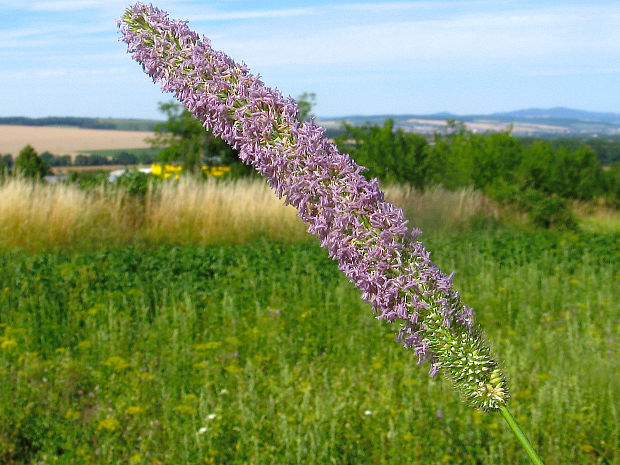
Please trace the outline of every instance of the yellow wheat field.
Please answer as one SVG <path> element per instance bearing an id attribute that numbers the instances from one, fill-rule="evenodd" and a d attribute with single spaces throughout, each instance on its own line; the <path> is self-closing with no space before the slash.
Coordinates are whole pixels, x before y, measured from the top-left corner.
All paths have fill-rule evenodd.
<path id="1" fill-rule="evenodd" d="M 202 181 L 183 176 L 179 181 L 169 181 L 153 185 L 144 199 L 131 197 L 122 189 L 103 188 L 84 190 L 73 185 L 36 183 L 13 178 L 0 185 L 0 250 L 19 248 L 33 252 L 52 249 L 68 250 L 118 246 L 137 243 L 146 245 L 181 244 L 205 245 L 212 244 L 236 244 L 260 238 L 289 241 L 305 240 L 310 237 L 291 206 L 284 206 L 262 179 L 228 181 Z M 485 197 L 473 190 L 450 192 L 440 188 L 417 192 L 409 187 L 386 187 L 386 198 L 404 210 L 412 226 L 420 227 L 428 234 L 463 231 L 471 227 L 479 216 L 497 217 L 497 210 Z"/>
<path id="2" fill-rule="evenodd" d="M 72 154 L 82 151 L 96 150 L 146 148 L 151 146 L 144 139 L 154 136 L 152 132 L 111 130 L 86 129 L 67 127 L 44 127 L 9 125 L 0 125 L 0 154 L 10 154 L 17 155 L 22 148 L 29 144 L 39 153 L 46 151 L 59 155 Z"/>

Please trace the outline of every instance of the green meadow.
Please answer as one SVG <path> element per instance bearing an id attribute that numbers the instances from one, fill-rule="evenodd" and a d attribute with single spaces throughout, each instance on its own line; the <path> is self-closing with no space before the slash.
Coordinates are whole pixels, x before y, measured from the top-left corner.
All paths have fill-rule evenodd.
<path id="1" fill-rule="evenodd" d="M 200 215 L 177 210 L 164 217 L 166 197 L 161 191 L 135 205 L 101 192 L 99 197 L 73 198 L 73 205 L 99 206 L 88 224 L 64 211 L 65 218 L 75 220 L 80 236 L 48 212 L 61 211 L 59 202 L 44 215 L 52 226 L 44 232 L 44 221 L 21 206 L 22 223 L 0 205 L 1 250 L 0 257 L 0 464 L 526 464 L 530 462 L 499 414 L 482 414 L 464 405 L 443 375 L 430 379 L 427 365 L 418 365 L 416 357 L 395 341 L 394 328 L 373 318 L 372 310 L 314 239 L 304 236 L 287 209 L 264 209 L 249 224 L 232 209 L 205 214 L 216 202 L 184 197 L 183 205 L 202 205 Z M 437 191 L 424 204 L 414 205 L 412 192 L 398 191 L 390 194 L 428 229 L 422 238 L 436 263 L 446 272 L 456 270 L 455 285 L 473 308 L 511 382 L 511 410 L 547 464 L 619 464 L 619 424 L 620 233 L 529 230 L 501 219 L 501 214 L 472 191 L 451 196 Z M 70 191 L 38 191 L 31 185 L 32 206 Z M 106 197 L 116 209 L 143 213 L 128 217 L 104 209 Z M 198 229 L 217 228 L 219 237 L 199 234 Z M 255 190 L 247 198 L 260 199 Z"/>

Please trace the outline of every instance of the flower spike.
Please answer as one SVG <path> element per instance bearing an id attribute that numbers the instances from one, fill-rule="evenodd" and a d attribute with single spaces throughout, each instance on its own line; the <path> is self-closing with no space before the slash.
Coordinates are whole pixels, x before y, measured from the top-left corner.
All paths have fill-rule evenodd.
<path id="1" fill-rule="evenodd" d="M 396 337 L 405 348 L 411 348 L 420 362 L 429 361 L 431 377 L 443 370 L 467 402 L 481 410 L 497 410 L 504 406 L 509 396 L 505 379 L 484 341 L 480 329 L 475 325 L 473 310 L 464 304 L 452 283 L 452 275 L 443 274 L 430 260 L 430 254 L 418 240 L 419 230 L 410 230 L 401 210 L 386 202 L 376 180 L 367 181 L 361 173 L 363 169 L 328 141 L 323 130 L 312 121 L 298 122 L 295 101 L 267 87 L 242 64 L 237 63 L 223 53 L 212 49 L 209 40 L 191 31 L 186 22 L 170 20 L 166 13 L 150 5 L 138 3 L 126 10 L 119 24 L 121 35 L 133 57 L 164 91 L 172 92 L 206 128 L 240 151 L 241 160 L 255 168 L 286 203 L 296 207 L 309 232 L 317 237 L 352 283 L 362 291 L 362 298 L 372 304 L 376 317 L 397 324 Z"/>

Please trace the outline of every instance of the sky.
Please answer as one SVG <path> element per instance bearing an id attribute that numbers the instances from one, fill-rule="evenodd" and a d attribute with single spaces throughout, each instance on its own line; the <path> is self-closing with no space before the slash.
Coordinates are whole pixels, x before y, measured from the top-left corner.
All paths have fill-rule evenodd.
<path id="1" fill-rule="evenodd" d="M 454 113 L 459 114 L 482 114 L 534 107 L 545 108 L 561 106 L 586 110 L 620 113 L 620 0 L 568 1 L 455 0 L 377 1 L 215 0 L 211 1 L 163 0 L 153 4 L 169 13 L 171 18 L 187 20 L 194 31 L 209 38 L 213 47 L 248 65 L 253 74 L 260 74 L 265 84 L 295 98 L 304 92 L 316 92 L 315 114 L 322 119 L 350 115 Z M 0 0 L 0 116 L 76 116 L 163 119 L 157 104 L 170 100 L 127 54 L 125 44 L 120 41 L 116 21 L 132 2 L 113 0 Z"/>

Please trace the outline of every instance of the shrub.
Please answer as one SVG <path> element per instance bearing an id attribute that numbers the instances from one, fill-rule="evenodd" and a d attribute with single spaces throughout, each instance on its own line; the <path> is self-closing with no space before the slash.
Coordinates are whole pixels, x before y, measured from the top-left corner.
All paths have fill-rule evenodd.
<path id="1" fill-rule="evenodd" d="M 128 170 L 116 180 L 116 185 L 120 188 L 124 188 L 126 192 L 135 197 L 144 198 L 149 190 L 149 183 L 157 178 L 148 174 L 135 170 Z"/>
<path id="2" fill-rule="evenodd" d="M 42 179 L 49 171 L 49 166 L 39 157 L 37 153 L 31 145 L 26 145 L 20 152 L 15 162 L 14 169 L 14 173 L 19 176 L 36 179 Z"/>
<path id="3" fill-rule="evenodd" d="M 547 196 L 538 190 L 528 189 L 519 196 L 519 203 L 529 214 L 532 222 L 535 226 L 547 228 L 566 229 L 572 230 L 577 228 L 577 223 L 574 215 L 569 208 L 567 200 L 556 195 Z"/>

